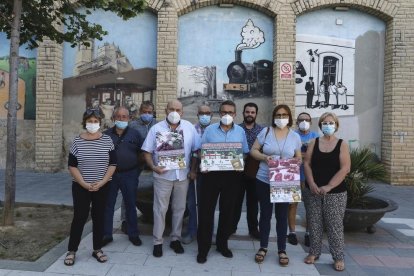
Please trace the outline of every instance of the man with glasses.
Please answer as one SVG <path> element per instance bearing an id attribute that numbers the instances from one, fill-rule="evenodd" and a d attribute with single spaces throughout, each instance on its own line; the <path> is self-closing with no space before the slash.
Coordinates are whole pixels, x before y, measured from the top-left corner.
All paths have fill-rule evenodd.
<path id="1" fill-rule="evenodd" d="M 309 113 L 303 112 L 298 115 L 296 124 L 298 128 L 296 131 L 299 135 L 301 139 L 302 144 L 301 151 L 303 156 L 307 149 L 309 142 L 319 136 L 316 132 L 309 130 L 312 123 L 311 117 Z M 293 245 L 297 245 L 298 243 L 297 237 L 295 232 L 296 220 L 296 215 L 298 203 L 290 203 L 288 211 L 288 225 L 289 227 L 288 242 Z M 305 191 L 304 187 L 305 181 L 304 168 L 302 163 L 300 171 L 300 178 L 302 191 Z M 306 226 L 306 231 L 304 241 L 305 246 L 309 246 L 310 244 L 308 228 Z M 305 206 L 305 211 L 307 214 L 307 207 L 308 207 L 306 194 L 303 194 L 302 198 L 303 198 Z"/>
<path id="2" fill-rule="evenodd" d="M 228 247 L 228 238 L 230 237 L 233 226 L 232 224 L 236 199 L 235 194 L 240 188 L 240 183 L 243 175 L 241 171 L 211 171 L 202 173 L 202 181 L 200 189 L 199 223 L 197 236 L 198 248 L 197 263 L 205 263 L 212 243 L 212 227 L 214 220 L 215 209 L 218 197 L 220 197 L 220 212 L 216 240 L 217 251 L 221 253 L 224 257 L 232 258 L 233 254 Z M 239 126 L 233 123 L 233 120 L 236 115 L 236 106 L 234 102 L 227 100 L 222 103 L 220 107 L 220 122 L 211 125 L 207 127 L 202 137 L 201 144 L 212 143 L 241 143 L 243 152 L 246 155 L 249 151 L 245 131 Z"/>
<path id="3" fill-rule="evenodd" d="M 142 243 L 139 237 L 137 222 L 137 213 L 135 204 L 139 173 L 138 164 L 138 154 L 144 139 L 137 130 L 128 127 L 128 123 L 130 116 L 128 109 L 125 107 L 119 107 L 114 110 L 112 117 L 115 126 L 103 132 L 111 137 L 115 147 L 118 163 L 115 173 L 110 184 L 108 194 L 105 212 L 105 218 L 104 231 L 103 246 L 113 241 L 112 233 L 113 231 L 113 222 L 114 208 L 119 189 L 121 190 L 122 196 L 125 203 L 127 226 L 128 224 L 127 233 L 132 244 L 139 247 Z"/>

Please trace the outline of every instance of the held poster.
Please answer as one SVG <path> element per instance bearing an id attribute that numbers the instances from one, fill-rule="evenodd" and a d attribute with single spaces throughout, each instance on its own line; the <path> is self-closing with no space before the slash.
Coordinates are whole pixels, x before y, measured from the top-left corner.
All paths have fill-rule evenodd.
<path id="1" fill-rule="evenodd" d="M 201 152 L 201 158 L 200 171 L 243 171 L 244 167 L 243 152 L 241 143 L 207 143 L 202 145 Z"/>
<path id="2" fill-rule="evenodd" d="M 173 132 L 168 131 L 164 132 L 156 132 L 156 148 L 158 159 L 158 166 L 163 166 L 166 170 L 182 169 L 186 168 L 186 165 L 184 151 L 184 139 L 182 131 L 178 132 Z"/>
<path id="3" fill-rule="evenodd" d="M 272 203 L 293 202 L 301 202 L 300 175 L 300 163 L 297 159 L 291 158 L 293 159 L 277 160 L 273 160 L 269 161 L 269 170 L 270 192 L 270 200 Z"/>

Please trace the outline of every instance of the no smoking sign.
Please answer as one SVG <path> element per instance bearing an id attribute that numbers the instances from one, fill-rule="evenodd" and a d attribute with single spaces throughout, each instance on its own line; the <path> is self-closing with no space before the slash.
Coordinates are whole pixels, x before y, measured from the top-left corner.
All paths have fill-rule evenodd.
<path id="1" fill-rule="evenodd" d="M 293 67 L 291 62 L 280 62 L 280 79 L 283 80 L 289 80 L 293 78 Z"/>

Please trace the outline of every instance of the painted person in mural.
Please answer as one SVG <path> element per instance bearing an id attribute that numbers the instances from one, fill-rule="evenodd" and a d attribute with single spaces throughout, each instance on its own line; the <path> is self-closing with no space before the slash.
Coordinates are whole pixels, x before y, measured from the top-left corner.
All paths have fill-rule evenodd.
<path id="1" fill-rule="evenodd" d="M 243 203 L 245 195 L 246 194 L 247 223 L 250 236 L 255 239 L 260 239 L 260 234 L 258 228 L 258 202 L 256 194 L 255 179 L 255 172 L 253 176 L 248 172 L 249 162 L 253 162 L 252 158 L 249 154 L 246 159 L 245 170 L 245 177 L 242 178 L 241 189 L 237 200 L 234 217 L 233 233 L 237 232 L 237 227 L 241 216 Z M 256 119 L 258 112 L 258 106 L 252 102 L 244 104 L 243 115 L 243 123 L 239 124 L 245 131 L 248 144 L 250 150 L 259 133 L 260 133 L 263 128 L 262 126 L 256 123 Z"/>
<path id="2" fill-rule="evenodd" d="M 117 166 L 116 171 L 112 178 L 109 188 L 106 205 L 105 215 L 103 247 L 114 240 L 112 235 L 113 227 L 114 209 L 119 189 L 121 190 L 123 201 L 125 205 L 127 228 L 127 232 L 130 242 L 136 246 L 140 246 L 142 242 L 139 236 L 137 221 L 137 213 L 135 204 L 140 172 L 138 155 L 141 151 L 141 147 L 144 139 L 138 131 L 129 127 L 128 124 L 130 117 L 129 110 L 125 107 L 118 107 L 113 111 L 112 119 L 115 126 L 107 130 L 103 133 L 110 136 L 114 144 L 117 157 Z"/>
<path id="3" fill-rule="evenodd" d="M 72 190 L 74 214 L 71 226 L 68 248 L 68 252 L 64 260 L 64 264 L 68 266 L 74 265 L 75 261 L 75 256 L 80 243 L 84 226 L 89 216 L 90 208 L 93 227 L 93 250 L 92 255 L 98 262 L 103 263 L 109 260 L 102 250 L 102 246 L 106 200 L 108 191 L 112 177 L 116 169 L 117 161 L 114 144 L 109 136 L 100 132 L 101 124 L 101 115 L 99 111 L 95 109 L 88 109 L 83 113 L 82 125 L 86 132 L 82 133 L 74 139 L 70 149 L 68 164 L 69 171 L 72 176 Z"/>
<path id="4" fill-rule="evenodd" d="M 316 260 L 320 257 L 322 249 L 322 239 L 325 228 L 327 233 L 330 252 L 334 261 L 333 268 L 338 271 L 345 270 L 344 257 L 344 243 L 343 220 L 346 208 L 347 196 L 345 178 L 349 172 L 351 163 L 350 159 L 349 148 L 346 142 L 336 137 L 335 134 L 338 130 L 339 126 L 339 121 L 337 117 L 334 113 L 328 112 L 321 115 L 318 124 L 323 136 L 310 142 L 304 159 L 305 179 L 305 185 L 309 192 L 307 215 L 307 221 L 309 229 L 310 239 L 310 244 L 309 255 L 305 258 L 304 262 L 308 264 L 314 264 Z"/>
<path id="5" fill-rule="evenodd" d="M 213 230 L 211 226 L 213 225 L 216 205 L 219 197 L 220 212 L 216 238 L 216 250 L 225 257 L 229 258 L 233 258 L 233 253 L 228 247 L 228 240 L 233 230 L 233 225 L 229 222 L 233 221 L 236 202 L 236 198 L 235 194 L 240 190 L 240 185 L 243 175 L 242 171 L 235 170 L 231 171 L 208 171 L 202 173 L 202 181 L 200 189 L 199 222 L 197 235 L 198 247 L 197 263 L 206 263 L 208 253 L 211 247 Z M 228 100 L 221 103 L 219 110 L 220 118 L 220 122 L 212 124 L 206 128 L 202 137 L 201 144 L 216 143 L 241 143 L 243 153 L 247 154 L 249 151 L 246 135 L 243 128 L 233 122 L 236 115 L 236 104 L 232 101 Z"/>
<path id="6" fill-rule="evenodd" d="M 332 95 L 336 96 L 337 92 L 337 86 L 333 83 L 335 82 L 331 81 L 328 87 L 328 89 L 327 94 L 324 94 L 328 96 L 328 100 L 326 106 L 327 108 L 330 104 L 329 103 L 330 96 Z M 336 108 L 335 107 L 335 102 L 332 106 L 332 109 Z M 337 100 L 336 103 L 337 105 Z"/>
<path id="7" fill-rule="evenodd" d="M 1 72 L 0 79 L 0 88 L 2 88 L 6 86 L 6 82 L 4 81 L 6 81 L 5 72 Z"/>
<path id="8" fill-rule="evenodd" d="M 347 104 L 347 87 L 340 82 L 338 82 L 336 90 L 337 90 L 337 95 L 336 93 L 337 99 L 337 107 L 342 109 L 345 110 L 349 108 Z"/>
<path id="9" fill-rule="evenodd" d="M 296 122 L 297 127 L 296 131 L 299 135 L 301 139 L 302 145 L 301 150 L 303 158 L 306 152 L 309 142 L 319 136 L 316 132 L 309 130 L 312 123 L 311 114 L 303 112 L 298 115 Z M 298 241 L 295 230 L 296 228 L 296 216 L 298 203 L 290 203 L 288 213 L 288 228 L 289 226 L 288 242 L 293 245 L 297 245 Z M 305 178 L 304 171 L 304 167 L 302 163 L 300 170 L 300 174 L 301 188 L 304 192 Z M 306 247 L 310 245 L 308 228 L 306 226 L 306 230 L 304 238 L 304 243 Z M 302 196 L 305 207 L 305 212 L 307 209 L 307 197 L 303 191 Z"/>
<path id="10" fill-rule="evenodd" d="M 166 119 L 156 124 L 150 129 L 142 147 L 145 160 L 149 168 L 153 171 L 154 181 L 154 203 L 153 207 L 154 215 L 153 238 L 153 257 L 161 257 L 163 254 L 163 235 L 165 228 L 165 218 L 171 198 L 172 212 L 172 226 L 170 236 L 171 238 L 170 247 L 175 253 L 180 254 L 184 253 L 184 249 L 181 244 L 181 233 L 184 213 L 186 206 L 186 202 L 189 180 L 194 180 L 196 176 L 196 171 L 197 157 L 193 155 L 199 150 L 200 142 L 199 136 L 195 128 L 189 121 L 181 119 L 183 112 L 183 107 L 181 102 L 177 100 L 173 100 L 167 103 L 166 111 Z M 163 156 L 167 156 L 171 162 L 161 166 L 160 162 L 164 162 Z M 180 145 L 178 148 L 173 145 Z M 177 140 L 179 136 L 180 141 Z"/>
<path id="11" fill-rule="evenodd" d="M 313 77 L 309 77 L 309 81 L 305 83 L 305 88 L 307 96 L 307 100 L 306 105 L 307 108 L 312 108 L 313 106 L 313 99 L 315 92 L 315 85 L 313 81 Z"/>
<path id="12" fill-rule="evenodd" d="M 286 266 L 290 263 L 286 251 L 286 242 L 288 222 L 288 213 L 289 203 L 271 203 L 269 196 L 270 192 L 269 169 L 268 163 L 274 160 L 283 159 L 297 158 L 301 160 L 301 141 L 299 135 L 291 129 L 293 122 L 292 114 L 290 108 L 286 105 L 279 105 L 274 108 L 272 115 L 272 125 L 262 130 L 255 141 L 250 152 L 253 158 L 260 161 L 260 165 L 256 177 L 256 191 L 260 206 L 260 218 L 259 222 L 260 236 L 260 248 L 255 256 L 255 262 L 262 264 L 268 251 L 269 236 L 271 227 L 271 219 L 274 205 L 276 221 L 277 242 L 279 263 L 282 266 Z"/>
<path id="13" fill-rule="evenodd" d="M 201 173 L 198 168 L 197 171 L 197 178 L 190 181 L 188 190 L 187 199 L 187 206 L 189 213 L 188 226 L 186 235 L 183 237 L 182 242 L 185 244 L 190 244 L 197 237 L 198 217 L 198 200 L 200 197 L 200 190 L 202 178 Z M 209 105 L 200 105 L 198 109 L 197 115 L 198 121 L 194 126 L 197 131 L 199 135 L 200 139 L 204 133 L 205 129 L 210 125 L 213 114 Z M 199 164 L 199 158 L 198 160 L 197 168 Z"/>
<path id="14" fill-rule="evenodd" d="M 329 93 L 327 88 L 326 83 L 324 80 L 322 80 L 319 85 L 318 94 L 318 102 L 319 108 L 326 107 L 329 105 Z M 323 95 L 324 97 L 324 104 L 322 105 L 320 101 L 320 100 Z"/>

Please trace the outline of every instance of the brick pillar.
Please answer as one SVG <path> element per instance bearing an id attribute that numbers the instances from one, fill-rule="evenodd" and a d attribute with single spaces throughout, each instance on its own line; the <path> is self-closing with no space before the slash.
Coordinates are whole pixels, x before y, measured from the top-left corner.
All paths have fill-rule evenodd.
<path id="1" fill-rule="evenodd" d="M 177 57 L 178 39 L 177 35 L 178 31 L 178 17 L 177 12 L 170 0 L 166 0 L 158 12 L 158 24 L 157 47 L 157 81 L 156 104 L 157 120 L 165 118 L 165 110 L 167 102 L 177 98 Z"/>
<path id="2" fill-rule="evenodd" d="M 57 44 L 45 38 L 38 49 L 36 86 L 36 124 L 35 135 L 36 139 L 35 150 L 35 167 L 37 171 L 52 172 L 59 171 L 62 167 L 62 83 L 62 45 Z"/>

